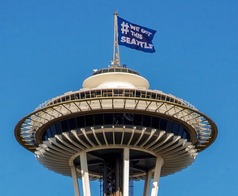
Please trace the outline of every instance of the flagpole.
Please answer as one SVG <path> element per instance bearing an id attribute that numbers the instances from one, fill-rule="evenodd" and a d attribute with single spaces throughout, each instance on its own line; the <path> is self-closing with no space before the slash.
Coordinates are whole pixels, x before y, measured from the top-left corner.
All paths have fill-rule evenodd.
<path id="1" fill-rule="evenodd" d="M 113 50 L 113 57 L 112 66 L 120 66 L 120 55 L 119 51 L 118 38 L 118 23 L 117 19 L 118 13 L 116 12 L 114 12 L 114 35 Z"/>

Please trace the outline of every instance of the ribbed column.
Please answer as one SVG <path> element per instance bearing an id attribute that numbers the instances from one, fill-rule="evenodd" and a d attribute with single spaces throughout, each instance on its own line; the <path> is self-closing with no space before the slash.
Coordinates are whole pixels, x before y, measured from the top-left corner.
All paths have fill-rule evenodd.
<path id="1" fill-rule="evenodd" d="M 123 196 L 129 196 L 129 160 L 130 162 L 129 157 L 129 148 L 124 148 L 123 155 Z"/>
<path id="2" fill-rule="evenodd" d="M 151 171 L 147 171 L 146 173 L 146 177 L 144 187 L 144 191 L 143 196 L 148 196 L 150 192 L 150 184 L 152 176 L 152 172 Z"/>
<path id="3" fill-rule="evenodd" d="M 82 179 L 83 189 L 83 195 L 86 196 L 91 196 L 90 187 L 89 175 L 88 171 L 87 156 L 86 152 L 82 151 L 80 154 L 80 158 L 81 170 Z"/>
<path id="4" fill-rule="evenodd" d="M 79 188 L 77 175 L 75 166 L 71 166 L 71 173 L 73 181 L 74 190 L 75 196 L 80 196 Z"/>
<path id="5" fill-rule="evenodd" d="M 151 196 L 157 196 L 158 194 L 159 185 L 159 181 L 161 170 L 162 167 L 164 162 L 162 158 L 163 157 L 157 156 L 155 168 L 154 175 L 154 180 L 152 185 Z"/>

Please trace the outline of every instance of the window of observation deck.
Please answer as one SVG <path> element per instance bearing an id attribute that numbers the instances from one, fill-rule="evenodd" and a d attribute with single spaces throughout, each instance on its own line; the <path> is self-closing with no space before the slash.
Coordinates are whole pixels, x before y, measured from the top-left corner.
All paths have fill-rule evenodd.
<path id="1" fill-rule="evenodd" d="M 129 73 L 133 74 L 140 75 L 139 73 L 135 71 L 124 67 L 119 67 L 119 66 L 117 67 L 111 67 L 103 69 L 98 70 L 93 73 L 93 75 L 96 75 L 104 73 L 115 72 L 120 72 Z"/>
<path id="2" fill-rule="evenodd" d="M 129 89 L 98 89 L 96 90 L 90 90 L 74 92 L 66 95 L 61 96 L 50 101 L 46 103 L 47 106 L 57 104 L 68 101 L 73 101 L 83 99 L 93 98 L 106 97 L 128 97 L 145 98 L 150 99 L 161 100 L 171 102 L 182 105 L 185 105 L 185 103 L 178 99 L 172 96 L 166 94 L 162 94 L 162 93 L 149 90 Z"/>
<path id="3" fill-rule="evenodd" d="M 190 141 L 190 136 L 188 132 L 185 127 L 176 122 L 166 119 L 158 117 L 146 115 L 129 113 L 102 113 L 98 114 L 94 114 L 76 117 L 64 120 L 57 122 L 46 129 L 47 130 L 43 133 L 42 140 L 46 140 L 51 137 L 57 134 L 61 134 L 63 132 L 69 132 L 73 130 L 82 128 L 89 129 L 92 127 L 110 126 L 121 127 L 123 126 L 128 127 L 146 127 L 147 130 L 156 129 L 165 131 L 169 133 L 173 133 L 174 135 L 179 136 Z"/>

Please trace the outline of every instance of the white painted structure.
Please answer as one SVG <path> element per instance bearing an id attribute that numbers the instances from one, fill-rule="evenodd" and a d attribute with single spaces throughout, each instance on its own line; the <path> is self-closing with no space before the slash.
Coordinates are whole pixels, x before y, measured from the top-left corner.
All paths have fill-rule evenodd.
<path id="1" fill-rule="evenodd" d="M 113 60 L 110 68 L 97 70 L 83 82 L 83 88 L 77 91 L 72 91 L 52 99 L 40 105 L 36 110 L 25 117 L 18 123 L 15 129 L 15 136 L 19 143 L 27 149 L 34 153 L 39 162 L 47 168 L 58 173 L 72 177 L 73 181 L 75 196 L 91 196 L 90 180 L 98 179 L 103 181 L 103 196 L 132 196 L 132 191 L 130 185 L 130 180 L 145 180 L 143 196 L 158 196 L 160 176 L 170 175 L 187 167 L 194 161 L 198 153 L 206 148 L 215 141 L 217 134 L 216 125 L 205 115 L 201 113 L 193 106 L 187 102 L 172 95 L 156 90 L 150 90 L 148 81 L 133 70 L 120 66 L 119 48 L 117 41 L 117 13 L 114 13 L 114 39 Z M 78 178 L 82 179 L 82 190 L 79 191 Z"/>
<path id="2" fill-rule="evenodd" d="M 19 143 L 29 150 L 34 152 L 39 162 L 49 169 L 67 176 L 72 176 L 76 196 L 82 195 L 90 196 L 90 180 L 101 179 L 104 183 L 104 196 L 110 195 L 125 196 L 130 196 L 129 180 L 145 180 L 143 196 L 158 196 L 159 178 L 179 171 L 190 165 L 195 159 L 199 151 L 203 150 L 215 141 L 217 134 L 217 127 L 208 117 L 201 113 L 193 106 L 187 102 L 172 95 L 167 94 L 157 90 L 150 90 L 148 81 L 136 72 L 125 67 L 111 66 L 111 67 L 97 71 L 83 82 L 83 88 L 74 92 L 70 92 L 52 99 L 39 107 L 20 121 L 15 128 L 15 135 Z M 79 190 L 77 178 L 82 178 L 82 184 L 83 190 Z M 114 178 L 111 182 L 107 183 L 110 178 Z"/>
<path id="3" fill-rule="evenodd" d="M 105 69 L 97 70 L 83 82 L 83 88 L 77 91 L 65 93 L 42 104 L 18 123 L 15 129 L 15 136 L 19 143 L 28 150 L 34 153 L 39 162 L 47 168 L 61 174 L 72 177 L 73 181 L 75 196 L 91 196 L 90 180 L 98 179 L 103 181 L 102 196 L 133 196 L 130 180 L 145 180 L 143 196 L 158 196 L 160 176 L 170 175 L 187 167 L 194 161 L 198 153 L 206 148 L 215 141 L 217 134 L 217 128 L 213 121 L 199 111 L 193 106 L 187 102 L 172 95 L 156 90 L 150 90 L 148 81 L 133 70 L 120 66 L 119 48 L 117 41 L 117 13 L 114 13 L 114 42 L 113 59 L 111 67 Z M 82 190 L 79 190 L 78 178 L 82 178 Z"/>

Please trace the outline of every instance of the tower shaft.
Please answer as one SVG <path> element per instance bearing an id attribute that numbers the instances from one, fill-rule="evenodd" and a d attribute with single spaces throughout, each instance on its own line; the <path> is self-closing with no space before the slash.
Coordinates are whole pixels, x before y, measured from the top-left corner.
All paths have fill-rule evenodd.
<path id="1" fill-rule="evenodd" d="M 130 162 L 132 161 L 130 158 L 130 148 L 126 147 L 120 149 L 121 153 L 107 154 L 102 159 L 103 165 L 102 169 L 103 181 L 103 196 L 132 196 L 132 187 L 130 187 Z M 160 173 L 164 162 L 162 158 L 158 155 L 156 158 L 156 163 L 154 168 L 146 173 L 146 179 L 144 185 L 144 192 L 143 196 L 157 196 L 158 194 Z M 88 167 L 88 163 L 87 154 L 84 152 L 80 154 L 80 161 L 79 165 L 82 177 L 83 195 L 91 196 L 91 193 L 89 185 L 90 181 L 89 180 Z M 75 196 L 79 196 L 80 194 L 78 183 L 76 175 L 76 166 L 71 168 L 71 173 L 73 181 Z M 153 185 L 150 190 L 150 184 L 152 176 L 152 172 L 154 174 L 153 181 Z M 138 167 L 137 169 L 143 170 Z"/>

